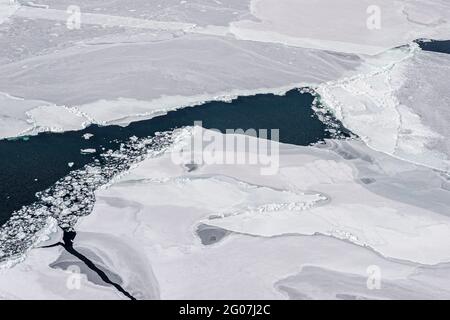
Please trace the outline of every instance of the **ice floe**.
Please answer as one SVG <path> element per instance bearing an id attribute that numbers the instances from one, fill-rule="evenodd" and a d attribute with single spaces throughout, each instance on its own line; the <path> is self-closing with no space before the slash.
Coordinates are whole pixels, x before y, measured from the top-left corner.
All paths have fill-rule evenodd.
<path id="1" fill-rule="evenodd" d="M 222 298 L 237 297 L 282 298 L 275 289 L 286 276 L 298 272 L 306 265 L 326 264 L 330 273 L 359 274 L 353 285 L 359 289 L 336 287 L 336 298 L 348 291 L 371 298 L 418 297 L 437 297 L 445 293 L 431 290 L 424 292 L 420 289 L 425 283 L 419 285 L 412 280 L 415 270 L 423 265 L 436 265 L 425 272 L 438 284 L 440 276 L 433 273 L 439 264 L 448 263 L 450 218 L 448 214 L 448 190 L 444 189 L 445 177 L 430 169 L 411 164 L 405 166 L 403 161 L 369 149 L 360 142 L 351 141 L 343 142 L 334 141 L 316 148 L 280 145 L 280 173 L 271 177 L 260 176 L 257 166 L 203 165 L 192 171 L 171 162 L 168 154 L 146 160 L 108 188 L 96 192 L 97 200 L 91 215 L 82 218 L 76 226 L 77 231 L 118 236 L 126 243 L 132 244 L 152 265 L 162 298 Z M 200 224 L 232 232 L 226 237 L 206 250 L 197 236 L 197 228 Z M 382 268 L 386 291 L 370 292 L 366 286 L 366 268 L 375 263 Z M 407 195 L 416 193 L 428 204 L 423 208 Z M 352 260 L 364 251 L 372 257 L 359 260 Z M 306 255 L 303 244 L 311 242 L 311 247 Z M 384 194 L 376 188 L 382 184 L 387 188 Z M 302 292 L 308 296 L 315 294 L 304 287 Z M 413 181 L 417 179 L 428 182 L 417 186 Z M 371 179 L 369 185 L 361 182 L 361 178 Z M 422 180 L 418 176 L 426 174 L 429 178 Z M 231 277 L 232 270 L 242 270 Z M 317 234 L 327 235 L 328 241 Z M 193 283 L 202 284 L 197 290 Z M 301 236 L 312 236 L 309 241 Z M 181 280 L 189 274 L 190 280 Z"/>
<path id="2" fill-rule="evenodd" d="M 353 53 L 368 54 L 378 54 L 388 49 L 403 45 L 419 38 L 433 38 L 446 39 L 450 38 L 450 31 L 448 17 L 450 13 L 450 9 L 445 0 L 420 1 L 410 0 L 385 0 L 374 2 L 370 0 L 345 0 L 337 2 L 333 0 L 310 1 L 306 0 L 251 0 L 251 12 L 258 20 L 244 20 L 232 22 L 229 29 L 239 39 L 276 43 L 282 43 L 287 45 Z"/>
<path id="3" fill-rule="evenodd" d="M 414 44 L 409 46 L 398 48 L 367 60 L 357 75 L 322 84 L 317 89 L 322 103 L 331 109 L 336 117 L 349 129 L 362 138 L 367 145 L 375 149 L 409 161 L 445 171 L 450 171 L 449 147 L 448 143 L 449 133 L 446 127 L 447 112 L 448 90 L 444 90 L 450 61 L 450 56 L 422 51 Z M 429 90 L 431 85 L 437 89 Z"/>

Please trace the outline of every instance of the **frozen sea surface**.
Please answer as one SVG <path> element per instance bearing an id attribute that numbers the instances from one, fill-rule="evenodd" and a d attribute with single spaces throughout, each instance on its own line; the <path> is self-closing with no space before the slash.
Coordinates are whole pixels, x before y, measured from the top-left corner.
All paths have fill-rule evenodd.
<path id="1" fill-rule="evenodd" d="M 29 231 L 36 235 L 36 243 L 51 244 L 61 240 L 60 226 L 74 226 L 78 234 L 73 245 L 134 297 L 141 299 L 167 298 L 246 299 L 360 299 L 449 298 L 449 206 L 448 56 L 432 42 L 423 45 L 424 52 L 411 42 L 418 39 L 450 40 L 449 25 L 450 7 L 447 0 L 381 0 L 376 8 L 371 1 L 291 0 L 205 1 L 43 0 L 37 2 L 0 0 L 0 138 L 34 135 L 42 131 L 65 132 L 28 138 L 31 142 L 70 136 L 69 143 L 61 142 L 60 172 L 51 179 L 32 179 L 39 171 L 17 174 L 29 180 L 28 189 L 40 183 L 51 185 L 55 179 L 68 173 L 69 184 L 58 185 L 58 197 L 48 199 L 55 218 L 44 220 L 40 210 L 24 211 L 14 219 L 9 233 L 2 233 L 0 241 L 9 250 L 14 237 L 27 244 Z M 282 93 L 305 85 L 318 90 L 322 104 L 363 141 L 328 140 L 326 144 L 311 146 L 292 146 L 293 141 L 310 141 L 300 134 L 298 119 L 273 115 L 271 120 L 284 122 L 280 127 L 289 129 L 286 144 L 280 144 L 280 171 L 271 177 L 261 176 L 259 166 L 175 164 L 170 160 L 178 144 L 196 134 L 199 127 L 160 137 L 161 149 L 141 163 L 144 141 L 122 150 L 134 160 L 129 164 L 120 152 L 111 154 L 126 172 L 112 181 L 99 175 L 102 169 L 95 165 L 87 170 L 79 169 L 99 154 L 80 154 L 80 149 L 100 149 L 112 139 L 102 140 L 101 127 L 88 125 L 130 124 L 136 131 L 142 120 L 160 117 L 175 109 L 261 93 Z M 4 262 L 0 279 L 0 298 L 125 299 L 123 294 L 102 282 L 78 261 L 68 260 L 61 246 L 29 250 L 26 256 Z M 72 208 L 71 201 L 60 201 L 65 186 L 74 183 L 72 173 L 85 180 L 80 193 L 90 204 Z M 81 290 L 67 289 L 67 262 L 81 266 Z M 68 5 L 80 5 L 83 22 L 79 31 L 66 28 Z M 381 290 L 367 289 L 367 270 L 374 266 L 382 272 Z M 30 156 L 30 168 L 47 168 L 58 161 L 50 156 L 36 161 Z M 268 124 L 252 110 L 245 115 L 248 125 Z M 380 9 L 380 28 L 369 28 L 367 22 Z M 127 128 L 113 127 L 120 139 L 131 136 Z M 204 107 L 181 110 L 183 117 Z M 27 141 L 8 141 L 13 145 L 26 146 Z M 94 136 L 87 140 L 81 136 L 93 130 Z M 224 116 L 218 126 L 229 127 Z M 317 132 L 323 133 L 323 124 L 317 122 Z M 80 214 L 93 211 L 77 222 Z M 108 180 L 108 186 L 93 192 Z M 102 172 L 110 178 L 115 171 Z M 29 201 L 35 194 L 26 191 Z M 12 151 L 6 157 L 18 157 Z"/>
<path id="2" fill-rule="evenodd" d="M 135 297 L 168 299 L 235 298 L 271 299 L 292 298 L 371 299 L 448 298 L 446 270 L 450 259 L 448 246 L 450 230 L 448 177 L 434 170 L 408 163 L 370 149 L 361 142 L 332 140 L 324 146 L 308 147 L 280 144 L 280 171 L 274 176 L 260 176 L 259 165 L 201 164 L 194 170 L 171 161 L 172 153 L 180 149 L 174 148 L 158 157 L 149 158 L 107 187 L 96 192 L 97 199 L 92 214 L 80 219 L 76 226 L 80 238 L 79 248 L 112 274 L 119 276 L 123 287 Z M 58 279 L 58 270 L 50 267 L 62 259 L 58 248 L 32 250 L 26 260 L 12 269 L 5 270 L 0 278 L 2 295 L 25 295 L 11 278 L 31 279 L 33 272 L 28 271 L 27 266 L 33 265 L 40 270 L 41 278 L 29 281 L 32 288 Z M 367 268 L 376 265 L 383 274 L 381 290 L 373 291 L 366 287 Z M 108 289 L 91 277 L 77 295 L 88 297 Z M 226 230 L 228 235 L 215 243 L 207 244 L 199 233 L 207 227 L 211 230 Z M 189 132 L 200 134 L 198 127 L 186 132 L 176 144 L 184 145 L 191 141 Z M 67 289 L 51 286 L 54 295 L 67 296 Z M 118 250 L 119 246 L 132 248 L 134 259 L 126 259 L 131 249 Z M 331 288 L 324 289 L 323 278 L 329 279 Z M 38 289 L 35 294 L 45 294 L 45 289 Z"/>

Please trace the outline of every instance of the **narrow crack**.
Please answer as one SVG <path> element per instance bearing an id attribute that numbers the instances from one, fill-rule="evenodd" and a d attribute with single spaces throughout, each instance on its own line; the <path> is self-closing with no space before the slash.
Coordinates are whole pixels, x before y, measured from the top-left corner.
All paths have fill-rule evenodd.
<path id="1" fill-rule="evenodd" d="M 131 294 L 124 289 L 118 284 L 111 281 L 105 273 L 100 269 L 90 260 L 85 256 L 77 251 L 73 246 L 73 241 L 76 236 L 76 232 L 63 229 L 64 233 L 63 234 L 63 243 L 59 242 L 55 244 L 47 246 L 41 248 L 48 248 L 58 246 L 62 246 L 66 251 L 85 263 L 85 265 L 97 274 L 104 282 L 113 286 L 120 292 L 131 300 L 137 300 Z"/>

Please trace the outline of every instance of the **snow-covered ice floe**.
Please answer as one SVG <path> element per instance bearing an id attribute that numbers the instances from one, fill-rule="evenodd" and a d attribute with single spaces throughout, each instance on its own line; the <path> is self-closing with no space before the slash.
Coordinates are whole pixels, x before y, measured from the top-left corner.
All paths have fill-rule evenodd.
<path id="1" fill-rule="evenodd" d="M 101 262 L 109 272 L 117 275 L 128 292 L 139 298 L 300 298 L 450 298 L 447 277 L 441 277 L 448 271 L 450 258 L 449 176 L 431 169 L 402 161 L 366 147 L 362 142 L 332 140 L 315 148 L 280 144 L 280 167 L 277 175 L 261 177 L 258 165 L 201 164 L 192 169 L 188 164 L 176 164 L 171 160 L 179 145 L 188 146 L 192 135 L 200 134 L 201 128 L 184 129 L 174 146 L 159 156 L 147 159 L 105 188 L 96 191 L 96 200 L 92 213 L 79 219 L 75 227 L 80 241 L 77 246 L 93 257 L 102 257 Z M 51 254 L 43 249 L 31 250 L 31 257 L 40 254 L 41 277 L 30 282 L 44 290 L 38 283 L 58 283 L 58 271 L 53 278 L 49 265 L 62 260 L 63 249 L 52 249 Z M 0 293 L 21 295 L 20 289 L 8 280 L 23 273 L 28 277 L 35 272 L 20 266 L 5 270 L 0 277 Z M 381 270 L 383 284 L 380 290 L 369 290 L 366 285 L 367 268 L 374 265 Z M 220 238 L 212 238 L 208 245 L 203 245 L 198 233 L 198 226 L 209 226 L 209 231 L 226 230 Z M 76 294 L 89 297 L 103 287 L 90 281 Z M 322 279 L 340 279 L 332 289 Z M 65 291 L 52 286 L 47 289 L 64 296 Z M 25 263 L 30 267 L 34 258 L 29 258 Z"/>
<path id="2" fill-rule="evenodd" d="M 286 44 L 286 45 L 362 54 L 376 54 L 420 38 L 429 38 L 450 39 L 450 23 L 447 19 L 450 15 L 450 8 L 445 0 L 383 0 L 374 2 L 370 0 L 318 0 L 314 1 L 304 0 L 251 0 L 251 13 L 257 20 L 252 19 L 236 21 L 230 24 L 230 31 L 239 39 Z"/>
<path id="3" fill-rule="evenodd" d="M 450 133 L 448 129 L 449 115 L 447 110 L 450 100 L 450 92 L 448 88 L 448 70 L 450 66 L 450 55 L 427 52 L 421 50 L 414 44 L 385 52 L 377 56 L 367 59 L 358 72 L 353 76 L 322 84 L 317 89 L 322 101 L 346 127 L 362 138 L 367 145 L 375 149 L 409 161 L 444 171 L 450 171 Z"/>
<path id="4" fill-rule="evenodd" d="M 112 36 L 111 43 L 90 44 L 30 58 L 0 66 L 0 91 L 25 100 L 42 100 L 52 106 L 42 107 L 38 105 L 26 110 L 29 115 L 20 115 L 21 119 L 30 119 L 29 131 L 50 128 L 82 129 L 88 123 L 109 124 L 125 124 L 138 119 L 147 119 L 177 108 L 201 104 L 213 100 L 228 100 L 239 95 L 253 95 L 257 93 L 283 93 L 293 88 L 339 79 L 350 70 L 354 70 L 362 63 L 357 56 L 342 56 L 331 53 L 299 48 L 290 48 L 279 45 L 240 41 L 234 39 L 200 35 L 188 35 L 163 41 L 143 39 L 134 43 L 125 42 L 129 35 Z M 8 118 L 13 111 L 6 100 L 0 109 L 0 114 Z M 46 83 L 45 86 L 29 85 L 34 83 Z M 53 111 L 54 116 L 49 116 L 48 111 Z M 10 130 L 13 134 L 18 131 Z"/>

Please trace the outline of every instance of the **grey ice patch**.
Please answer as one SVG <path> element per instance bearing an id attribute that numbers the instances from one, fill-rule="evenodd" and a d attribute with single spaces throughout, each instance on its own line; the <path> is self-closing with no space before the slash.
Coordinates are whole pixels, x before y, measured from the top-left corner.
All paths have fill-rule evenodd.
<path id="1" fill-rule="evenodd" d="M 358 150 L 350 145 L 350 144 L 344 141 L 340 142 L 342 143 L 337 143 L 333 142 L 327 143 L 328 147 L 335 152 L 344 159 L 347 160 L 352 160 L 361 159 L 361 160 L 366 162 L 373 163 L 374 162 L 373 158 L 366 154 L 360 150 Z"/>
<path id="2" fill-rule="evenodd" d="M 376 182 L 376 179 L 372 178 L 362 178 L 360 179 L 362 183 L 367 184 L 371 184 Z"/>
<path id="3" fill-rule="evenodd" d="M 69 270 L 73 266 L 79 267 L 80 273 L 86 275 L 88 281 L 97 285 L 104 286 L 110 286 L 109 284 L 105 283 L 97 273 L 89 268 L 85 263 L 72 255 L 66 251 L 63 251 L 56 261 L 55 261 L 48 266 L 54 269 Z M 121 285 L 123 281 L 120 276 L 105 267 L 102 259 L 97 255 L 90 250 L 85 248 L 77 248 L 77 251 L 86 257 L 96 265 L 96 267 L 106 274 L 107 277 L 114 283 Z"/>
<path id="4" fill-rule="evenodd" d="M 207 225 L 205 224 L 200 224 L 197 228 L 196 232 L 200 239 L 203 245 L 211 245 L 220 241 L 225 237 L 231 233 L 230 231 L 216 227 Z"/>
<path id="5" fill-rule="evenodd" d="M 74 246 L 77 251 L 85 255 L 86 249 L 90 251 L 94 251 L 95 255 L 86 255 L 97 267 L 101 266 L 110 271 L 107 275 L 113 283 L 116 279 L 112 274 L 120 275 L 121 280 L 114 283 L 118 284 L 138 300 L 156 299 L 160 298 L 158 282 L 154 274 L 150 263 L 142 252 L 127 243 L 127 240 L 120 236 L 114 236 L 107 234 L 84 232 L 77 232 L 77 236 L 75 240 Z M 95 256 L 101 257 L 100 263 Z"/>
<path id="6" fill-rule="evenodd" d="M 193 163 L 189 163 L 184 165 L 188 172 L 191 172 L 197 170 L 199 166 L 198 165 L 198 164 Z"/>
<path id="7" fill-rule="evenodd" d="M 320 148 L 329 150 L 347 160 L 351 160 L 351 164 L 355 166 L 357 173 L 356 175 L 361 183 L 365 188 L 374 193 L 393 200 L 409 204 L 447 216 L 449 216 L 448 203 L 450 187 L 445 174 L 432 169 L 408 163 L 385 154 L 370 149 L 360 141 L 353 140 L 351 141 L 329 141 L 324 145 L 320 146 Z M 392 168 L 403 168 L 393 172 Z"/>
<path id="8" fill-rule="evenodd" d="M 450 194 L 447 182 L 441 179 L 437 173 L 431 169 L 425 168 L 417 168 L 412 170 L 389 175 L 381 175 L 376 176 L 376 181 L 372 183 L 364 185 L 368 190 L 384 197 L 419 207 L 447 216 L 449 216 L 448 201 Z"/>
<path id="9" fill-rule="evenodd" d="M 290 300 L 311 300 L 313 299 L 309 296 L 303 293 L 298 291 L 293 288 L 286 286 L 280 285 L 278 288 L 280 291 L 285 292 L 288 296 Z"/>
<path id="10" fill-rule="evenodd" d="M 445 292 L 441 288 L 430 286 L 430 281 L 421 281 L 426 279 L 423 274 L 420 279 L 417 275 L 410 278 L 394 280 L 388 279 L 383 279 L 380 290 L 369 290 L 366 285 L 367 277 L 363 274 L 355 274 L 336 271 L 313 266 L 305 266 L 299 273 L 281 280 L 275 283 L 275 288 L 284 293 L 291 299 L 301 299 L 309 296 L 313 299 L 392 299 L 396 300 L 401 299 L 444 299 L 450 295 L 449 291 Z M 428 280 L 433 280 L 435 268 L 427 272 Z M 426 272 L 423 268 L 422 274 Z M 442 268 L 446 271 L 449 269 Z"/>
<path id="11" fill-rule="evenodd" d="M 133 208 L 137 213 L 142 207 L 142 206 L 139 202 L 128 200 L 118 197 L 111 197 L 99 196 L 98 199 L 100 199 L 110 206 L 117 208 L 123 209 L 126 208 Z"/>

